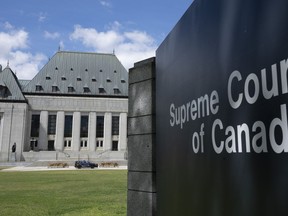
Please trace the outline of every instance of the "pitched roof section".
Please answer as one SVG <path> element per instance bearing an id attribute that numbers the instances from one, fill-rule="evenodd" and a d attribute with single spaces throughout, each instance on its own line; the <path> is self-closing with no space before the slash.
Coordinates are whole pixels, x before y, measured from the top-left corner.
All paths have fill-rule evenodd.
<path id="1" fill-rule="evenodd" d="M 20 85 L 16 76 L 10 68 L 10 67 L 7 66 L 3 71 L 0 71 L 0 100 L 3 101 L 7 101 L 7 102 L 11 101 L 15 102 L 16 101 L 22 102 L 26 102 L 26 100 L 21 91 L 21 89 Z"/>
<path id="2" fill-rule="evenodd" d="M 86 53 L 76 52 L 58 51 L 51 59 L 29 83 L 24 87 L 23 91 L 24 93 L 43 94 L 64 94 L 100 96 L 128 96 L 128 73 L 126 70 L 114 54 L 108 54 Z M 118 87 L 119 91 L 114 90 L 115 85 Z M 73 87 L 73 91 L 71 91 L 71 87 Z M 100 89 L 104 87 L 104 91 Z"/>

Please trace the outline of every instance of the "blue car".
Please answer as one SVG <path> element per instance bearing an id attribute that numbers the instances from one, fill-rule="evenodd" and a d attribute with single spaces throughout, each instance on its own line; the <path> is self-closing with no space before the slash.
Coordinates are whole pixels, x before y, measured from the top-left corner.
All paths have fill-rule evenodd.
<path id="1" fill-rule="evenodd" d="M 98 167 L 98 164 L 94 163 L 84 160 L 78 160 L 80 161 L 75 161 L 75 168 L 81 169 L 82 168 L 88 168 L 95 169 L 93 168 Z"/>

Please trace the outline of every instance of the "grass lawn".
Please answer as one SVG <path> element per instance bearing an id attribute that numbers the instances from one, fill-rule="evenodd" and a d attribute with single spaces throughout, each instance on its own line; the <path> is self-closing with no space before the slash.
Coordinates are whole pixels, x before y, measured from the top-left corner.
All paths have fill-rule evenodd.
<path id="1" fill-rule="evenodd" d="M 77 170 L 75 171 L 57 171 L 25 172 L 0 172 L 0 215 L 7 216 L 26 216 L 42 216 L 49 215 L 53 216 L 60 215 L 84 216 L 88 215 L 99 216 L 122 216 L 126 215 L 127 171 L 119 170 L 98 170 L 94 171 L 90 170 Z"/>

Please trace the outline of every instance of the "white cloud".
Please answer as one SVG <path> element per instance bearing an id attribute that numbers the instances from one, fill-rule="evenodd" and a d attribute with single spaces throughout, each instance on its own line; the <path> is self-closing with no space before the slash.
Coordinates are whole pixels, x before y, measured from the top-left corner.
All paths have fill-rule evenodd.
<path id="1" fill-rule="evenodd" d="M 112 6 L 110 2 L 106 0 L 101 0 L 99 1 L 101 5 L 107 7 L 111 7 Z"/>
<path id="2" fill-rule="evenodd" d="M 44 31 L 44 37 L 47 39 L 56 39 L 60 37 L 60 34 L 57 32 L 52 32 Z"/>
<path id="3" fill-rule="evenodd" d="M 29 33 L 22 29 L 15 29 L 12 25 L 8 25 L 10 23 L 6 23 L 8 27 L 6 32 L 0 32 L 0 63 L 5 67 L 7 62 L 9 61 L 10 68 L 15 72 L 16 71 L 19 79 L 29 79 L 33 78 L 45 61 L 47 61 L 47 57 L 42 54 L 36 54 L 34 55 L 27 51 L 28 45 Z"/>
<path id="4" fill-rule="evenodd" d="M 38 21 L 40 22 L 44 22 L 46 20 L 47 14 L 43 12 L 40 12 L 38 16 Z"/>
<path id="5" fill-rule="evenodd" d="M 70 40 L 75 41 L 79 41 L 88 48 L 92 48 L 96 52 L 112 53 L 114 49 L 116 53 L 115 53 L 126 69 L 133 67 L 133 64 L 138 61 L 143 60 L 150 57 L 155 56 L 155 51 L 157 47 L 154 39 L 149 35 L 145 32 L 141 31 L 133 31 L 121 32 L 118 27 L 120 27 L 120 23 L 116 22 L 111 28 L 106 31 L 100 32 L 93 28 L 84 28 L 79 25 L 74 26 L 74 32 L 70 36 Z"/>

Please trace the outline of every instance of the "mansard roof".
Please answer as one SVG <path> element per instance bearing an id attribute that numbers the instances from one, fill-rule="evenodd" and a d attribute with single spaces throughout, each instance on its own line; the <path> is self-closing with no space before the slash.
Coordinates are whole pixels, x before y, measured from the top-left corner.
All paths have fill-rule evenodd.
<path id="1" fill-rule="evenodd" d="M 114 54 L 107 54 L 75 52 L 58 51 L 51 59 L 28 84 L 23 87 L 23 92 L 26 94 L 32 94 L 73 95 L 99 96 L 128 97 L 128 73 L 126 70 Z M 115 86 L 117 86 L 117 90 L 115 90 Z"/>
<path id="2" fill-rule="evenodd" d="M 20 85 L 16 76 L 13 72 L 7 64 L 7 66 L 2 72 L 2 67 L 0 67 L 0 101 L 5 101 L 10 102 L 8 101 L 19 102 L 26 102 L 26 100 L 22 93 Z"/>

